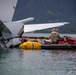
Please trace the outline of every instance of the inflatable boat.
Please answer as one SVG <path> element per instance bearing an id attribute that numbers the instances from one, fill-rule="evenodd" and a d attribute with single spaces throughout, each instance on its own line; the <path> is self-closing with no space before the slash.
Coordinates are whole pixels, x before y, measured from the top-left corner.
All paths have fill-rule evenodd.
<path id="1" fill-rule="evenodd" d="M 52 50 L 68 50 L 73 49 L 71 50 L 76 50 L 76 38 L 72 37 L 66 37 L 66 40 L 60 39 L 62 40 L 59 40 L 57 44 L 53 44 L 48 41 L 44 41 L 44 44 L 40 45 L 42 44 L 38 44 L 40 43 L 38 42 L 34 44 L 33 42 L 33 45 L 31 41 L 28 45 L 28 42 L 22 43 L 20 46 L 21 50 L 22 48 L 26 49 L 28 48 L 31 49 L 36 49 L 34 48 L 39 49 Z"/>

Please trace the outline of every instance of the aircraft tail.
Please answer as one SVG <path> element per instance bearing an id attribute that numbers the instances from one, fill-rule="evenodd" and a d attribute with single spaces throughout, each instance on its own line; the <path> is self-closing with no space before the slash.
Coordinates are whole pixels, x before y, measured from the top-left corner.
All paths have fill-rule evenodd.
<path id="1" fill-rule="evenodd" d="M 0 19 L 0 33 L 1 33 L 3 38 L 5 39 L 5 38 L 9 37 L 10 34 L 12 38 L 12 33 L 11 32 L 4 24 Z"/>
<path id="2" fill-rule="evenodd" d="M 2 20 L 4 22 L 12 21 L 12 20 L 15 10 L 17 3 L 18 0 L 0 0 L 0 20 Z"/>

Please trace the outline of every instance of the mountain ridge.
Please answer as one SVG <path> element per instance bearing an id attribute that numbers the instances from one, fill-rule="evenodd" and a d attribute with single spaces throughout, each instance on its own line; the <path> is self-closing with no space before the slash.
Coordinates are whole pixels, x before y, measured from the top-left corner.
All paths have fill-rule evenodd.
<path id="1" fill-rule="evenodd" d="M 33 22 L 30 23 L 47 23 L 51 22 L 49 23 L 56 22 L 62 22 L 66 21 L 71 23 L 69 25 L 65 25 L 64 27 L 62 26 L 63 27 L 59 27 L 58 31 L 61 33 L 76 33 L 76 25 L 75 27 L 76 23 L 76 9 L 75 11 L 76 5 L 76 1 L 74 0 L 66 0 L 68 1 L 64 0 L 46 0 L 48 1 L 44 0 L 46 1 L 42 0 L 19 0 L 17 5 L 16 10 L 14 15 L 13 20 L 18 20 L 33 16 L 35 19 Z M 46 30 L 48 29 L 44 30 L 43 31 L 44 32 L 49 32 L 50 30 L 51 29 Z M 42 32 L 42 31 L 38 31 L 38 32 Z"/>

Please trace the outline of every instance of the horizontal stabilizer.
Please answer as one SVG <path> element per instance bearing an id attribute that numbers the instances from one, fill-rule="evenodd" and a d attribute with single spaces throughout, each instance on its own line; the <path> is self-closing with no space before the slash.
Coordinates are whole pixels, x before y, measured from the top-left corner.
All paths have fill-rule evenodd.
<path id="1" fill-rule="evenodd" d="M 34 18 L 32 17 L 28 18 L 21 20 L 15 22 L 19 23 L 23 23 L 24 24 L 34 20 Z"/>

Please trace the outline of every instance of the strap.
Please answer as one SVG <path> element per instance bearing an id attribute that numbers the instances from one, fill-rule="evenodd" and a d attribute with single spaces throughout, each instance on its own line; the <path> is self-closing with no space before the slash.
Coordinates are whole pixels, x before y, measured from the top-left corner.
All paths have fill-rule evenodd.
<path id="1" fill-rule="evenodd" d="M 32 42 L 32 50 L 34 50 L 34 42 Z"/>

